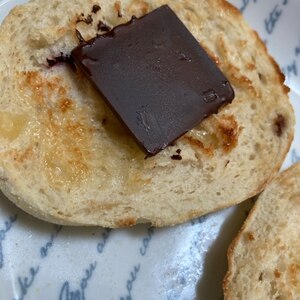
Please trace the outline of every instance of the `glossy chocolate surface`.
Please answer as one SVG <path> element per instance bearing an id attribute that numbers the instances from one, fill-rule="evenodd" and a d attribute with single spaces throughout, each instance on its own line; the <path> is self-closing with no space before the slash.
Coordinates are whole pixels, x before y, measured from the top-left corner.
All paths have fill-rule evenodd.
<path id="1" fill-rule="evenodd" d="M 129 23 L 115 27 L 112 31 L 97 37 L 79 46 L 72 51 L 72 56 L 77 66 L 82 70 L 118 117 L 129 130 L 142 149 L 149 155 L 154 155 L 188 131 L 195 127 L 206 117 L 217 112 L 220 107 L 227 103 L 231 102 L 234 97 L 234 91 L 225 77 L 192 35 L 175 14 L 168 6 L 163 6 L 139 19 L 133 18 Z"/>

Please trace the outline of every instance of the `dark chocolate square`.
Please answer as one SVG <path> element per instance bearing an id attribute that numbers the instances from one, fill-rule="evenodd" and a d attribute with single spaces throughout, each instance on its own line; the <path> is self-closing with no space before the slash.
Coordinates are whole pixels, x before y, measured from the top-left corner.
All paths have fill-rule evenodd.
<path id="1" fill-rule="evenodd" d="M 234 97 L 234 92 L 228 81 L 219 69 L 171 9 L 167 6 L 163 6 L 139 19 L 133 18 L 129 23 L 115 27 L 111 32 L 97 37 L 75 48 L 72 52 L 72 56 L 75 62 L 91 81 L 121 121 L 127 127 L 143 150 L 149 155 L 154 155 L 188 131 L 195 127 L 206 117 L 217 112 L 220 107 L 227 103 L 231 102 Z"/>

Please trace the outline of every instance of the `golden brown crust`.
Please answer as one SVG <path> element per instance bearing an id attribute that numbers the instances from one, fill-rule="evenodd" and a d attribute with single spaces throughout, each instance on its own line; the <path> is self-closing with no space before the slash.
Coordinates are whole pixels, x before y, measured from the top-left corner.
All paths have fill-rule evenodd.
<path id="1" fill-rule="evenodd" d="M 220 134 L 222 142 L 222 147 L 225 152 L 229 152 L 234 149 L 237 145 L 238 141 L 238 137 L 239 129 L 238 124 L 233 115 L 228 115 L 230 116 L 224 116 L 223 118 L 219 119 L 218 120 L 218 133 Z"/>
<path id="2" fill-rule="evenodd" d="M 127 218 L 122 219 L 116 222 L 117 227 L 131 227 L 137 224 L 137 220 L 136 219 L 131 217 L 127 217 Z"/>
<path id="3" fill-rule="evenodd" d="M 282 86 L 285 94 L 288 94 L 290 90 L 291 89 L 284 84 L 285 81 L 285 77 L 281 70 L 279 65 L 278 64 L 272 56 L 268 54 L 269 55 L 271 64 L 272 64 L 276 71 L 277 77 L 279 82 Z M 261 39 L 259 35 L 256 31 L 253 31 L 257 44 L 263 49 L 265 53 L 268 53 L 268 50 L 265 44 Z"/>
<path id="4" fill-rule="evenodd" d="M 227 12 L 232 15 L 231 17 L 239 18 L 239 19 L 241 18 L 241 14 L 239 10 L 237 8 L 227 1 L 223 0 L 219 0 L 219 3 L 220 7 L 221 7 Z"/>

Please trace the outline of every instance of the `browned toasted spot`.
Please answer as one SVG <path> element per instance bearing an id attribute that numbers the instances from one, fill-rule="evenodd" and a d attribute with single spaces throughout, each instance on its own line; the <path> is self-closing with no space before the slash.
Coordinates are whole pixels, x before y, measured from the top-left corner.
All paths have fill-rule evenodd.
<path id="1" fill-rule="evenodd" d="M 36 71 L 31 71 L 27 72 L 23 72 L 23 74 L 25 77 L 25 82 L 30 85 L 34 87 L 36 87 L 41 84 L 40 79 L 39 73 Z"/>
<path id="2" fill-rule="evenodd" d="M 192 146 L 195 147 L 202 152 L 208 155 L 209 156 L 213 156 L 213 149 L 209 147 L 205 147 L 203 143 L 201 141 L 194 138 L 190 136 L 186 135 L 182 138 Z"/>
<path id="3" fill-rule="evenodd" d="M 73 101 L 67 98 L 62 98 L 64 99 L 60 99 L 58 106 L 59 106 L 60 110 L 64 113 L 72 107 L 73 103 Z"/>
<path id="4" fill-rule="evenodd" d="M 237 86 L 249 91 L 254 97 L 261 97 L 261 93 L 256 90 L 252 82 L 249 78 L 244 75 L 241 74 L 240 69 L 233 65 L 228 62 L 226 62 L 226 67 L 225 72 L 227 76 L 228 76 L 231 83 Z"/>
<path id="5" fill-rule="evenodd" d="M 216 43 L 218 51 L 222 59 L 219 64 L 222 70 L 232 84 L 239 87 L 244 88 L 242 89 L 247 90 L 255 97 L 261 97 L 261 93 L 256 90 L 251 80 L 241 72 L 241 70 L 233 64 L 231 63 L 232 57 L 231 59 L 232 54 L 229 51 L 224 39 L 222 35 L 221 34 L 218 38 Z"/>
<path id="6" fill-rule="evenodd" d="M 147 14 L 149 11 L 149 5 L 148 3 L 144 1 L 140 1 L 140 8 L 142 12 L 142 14 Z"/>
<path id="7" fill-rule="evenodd" d="M 79 137 L 77 138 L 81 138 L 83 137 L 88 139 L 89 138 L 90 138 L 93 133 L 96 132 L 96 128 L 95 128 L 79 122 L 75 122 L 71 121 L 67 125 L 66 127 L 67 129 L 74 138 Z"/>
<path id="8" fill-rule="evenodd" d="M 47 113 L 48 120 L 46 121 L 49 121 L 49 125 L 53 126 L 53 127 L 57 126 L 53 116 L 53 110 L 49 109 L 48 109 L 46 113 Z"/>
<path id="9" fill-rule="evenodd" d="M 203 121 L 199 126 L 198 126 L 186 134 L 183 138 L 188 143 L 194 148 L 199 151 L 199 150 L 207 155 L 212 156 L 215 150 L 221 150 L 226 153 L 231 151 L 237 146 L 239 134 L 243 128 L 239 128 L 238 124 L 233 115 L 214 115 Z"/>
<path id="10" fill-rule="evenodd" d="M 129 217 L 122 219 L 116 222 L 118 223 L 116 225 L 119 227 L 128 227 L 136 225 L 136 219 L 132 217 Z"/>
<path id="11" fill-rule="evenodd" d="M 285 117 L 281 114 L 278 114 L 276 118 L 274 119 L 273 128 L 273 129 L 275 133 L 278 137 L 281 137 L 286 127 L 287 126 Z"/>
<path id="12" fill-rule="evenodd" d="M 216 44 L 218 51 L 223 59 L 225 60 L 229 57 L 229 53 L 228 49 L 225 44 L 224 38 L 220 35 L 217 40 L 216 43 Z"/>
<path id="13" fill-rule="evenodd" d="M 126 10 L 127 10 L 130 15 L 134 15 L 138 17 L 146 14 L 150 11 L 150 7 L 148 2 L 139 0 L 132 0 L 132 1 Z"/>
<path id="14" fill-rule="evenodd" d="M 246 65 L 247 69 L 251 71 L 256 69 L 256 68 L 255 64 L 251 63 L 249 63 Z"/>
<path id="15" fill-rule="evenodd" d="M 234 148 L 236 147 L 238 141 L 238 137 L 239 131 L 238 124 L 234 117 L 235 116 L 230 115 L 228 116 L 222 116 L 224 117 L 218 119 L 218 132 L 221 138 L 222 142 L 222 147 L 225 152 L 229 152 Z"/>
<path id="16" fill-rule="evenodd" d="M 120 1 L 116 1 L 114 5 L 115 8 L 117 12 L 119 18 L 120 17 L 121 19 L 122 15 L 121 9 L 121 5 Z"/>
<path id="17" fill-rule="evenodd" d="M 65 128 L 70 135 L 75 138 L 79 138 L 84 137 L 84 134 L 87 133 L 88 129 L 83 124 L 79 122 L 74 122 L 70 121 L 66 124 Z"/>
<path id="18" fill-rule="evenodd" d="M 72 148 L 75 158 L 76 156 L 78 159 L 82 159 L 84 158 L 83 151 L 82 152 L 80 148 L 75 146 L 75 147 Z"/>
<path id="19" fill-rule="evenodd" d="M 40 105 L 45 104 L 45 101 L 50 95 L 55 93 L 58 99 L 65 97 L 67 92 L 67 88 L 62 84 L 62 78 L 55 76 L 48 78 L 43 77 L 39 72 L 35 71 L 31 71 L 27 72 L 22 73 L 24 79 L 21 83 L 21 90 L 27 90 L 31 91 L 31 98 L 36 101 Z"/>
<path id="20" fill-rule="evenodd" d="M 44 88 L 48 90 L 48 91 L 52 91 L 54 90 L 58 92 L 58 94 L 65 94 L 66 90 L 61 84 L 61 79 L 58 77 L 52 77 L 51 80 L 45 80 L 42 86 Z"/>
<path id="21" fill-rule="evenodd" d="M 245 47 L 247 44 L 248 43 L 247 40 L 239 40 L 238 42 L 238 46 L 241 47 Z"/>
<path id="22" fill-rule="evenodd" d="M 275 269 L 274 271 L 274 275 L 276 278 L 280 278 L 281 274 L 278 269 Z"/>
<path id="23" fill-rule="evenodd" d="M 137 0 L 133 0 L 127 9 L 127 10 L 129 13 L 129 14 L 137 16 L 141 16 L 146 14 L 149 13 L 150 9 L 149 3 L 147 1 Z"/>
<path id="24" fill-rule="evenodd" d="M 22 83 L 21 89 L 28 88 L 32 91 L 32 99 L 33 99 L 38 103 L 40 104 L 43 103 L 44 99 L 43 95 L 43 91 L 42 86 L 43 88 L 43 83 L 40 76 L 38 72 L 32 71 L 28 72 L 24 72 L 23 74 L 25 78 L 24 83 L 25 84 Z"/>
<path id="25" fill-rule="evenodd" d="M 248 241 L 254 241 L 255 240 L 254 236 L 252 232 L 246 232 L 245 234 Z"/>
<path id="26" fill-rule="evenodd" d="M 289 266 L 287 272 L 288 270 L 288 279 L 291 285 L 296 286 L 298 286 L 300 283 L 300 265 L 295 263 Z"/>
<path id="27" fill-rule="evenodd" d="M 21 150 L 13 150 L 9 151 L 10 156 L 11 156 L 15 163 L 21 164 L 25 162 L 25 161 L 31 159 L 33 155 L 33 148 L 34 147 L 30 146 L 24 150 L 20 151 Z"/>

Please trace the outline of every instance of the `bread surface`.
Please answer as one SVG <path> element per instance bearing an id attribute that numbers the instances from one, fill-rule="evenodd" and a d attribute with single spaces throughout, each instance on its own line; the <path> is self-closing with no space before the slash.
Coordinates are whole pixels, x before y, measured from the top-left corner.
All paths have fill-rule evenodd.
<path id="1" fill-rule="evenodd" d="M 300 299 L 300 225 L 299 221 L 300 211 L 300 162 L 278 176 L 265 190 L 259 197 L 239 234 L 230 247 L 228 252 L 229 270 L 224 281 L 224 291 L 226 300 L 253 300 L 273 300 L 277 299 L 292 300 L 296 300 Z"/>
<path id="2" fill-rule="evenodd" d="M 23 209 L 39 218 L 55 223 L 74 225 L 98 225 L 110 227 L 130 226 L 138 223 L 151 222 L 155 227 L 176 224 L 240 202 L 259 193 L 278 171 L 288 151 L 293 137 L 294 113 L 288 98 L 288 88 L 283 84 L 284 78 L 275 62 L 268 54 L 265 46 L 256 33 L 250 29 L 237 9 L 224 0 L 124 0 L 120 1 L 62 0 L 45 1 L 33 0 L 26 4 L 15 7 L 1 25 L 0 33 L 0 186 L 5 195 Z M 100 21 L 111 27 L 128 22 L 133 15 L 139 17 L 164 4 L 170 6 L 225 74 L 235 90 L 235 100 L 207 119 L 158 155 L 147 159 L 110 111 L 90 84 L 79 72 L 75 72 L 64 63 L 48 68 L 47 59 L 70 53 L 79 42 L 75 32 L 79 31 L 86 41 L 102 31 L 97 29 Z M 182 160 L 171 159 L 179 148 Z M 93 5 L 99 5 L 101 9 L 93 13 Z"/>

